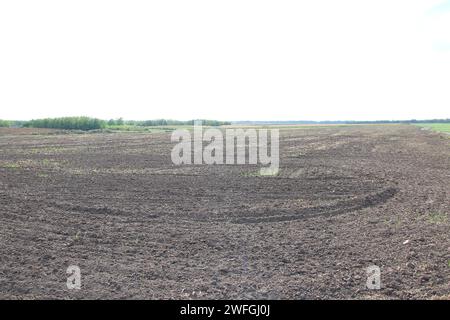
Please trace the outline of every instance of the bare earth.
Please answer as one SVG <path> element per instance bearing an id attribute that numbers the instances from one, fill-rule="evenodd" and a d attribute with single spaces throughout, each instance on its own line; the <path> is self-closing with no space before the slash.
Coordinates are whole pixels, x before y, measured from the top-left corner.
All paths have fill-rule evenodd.
<path id="1" fill-rule="evenodd" d="M 33 299 L 50 298 L 77 299 L 136 298 L 153 299 L 227 298 L 234 299 L 385 299 L 450 298 L 450 140 L 448 136 L 406 125 L 315 127 L 283 130 L 280 143 L 281 169 L 278 177 L 258 177 L 258 167 L 248 165 L 198 166 L 173 166 L 170 157 L 170 133 L 63 134 L 50 131 L 0 130 L 0 299 Z M 78 291 L 66 288 L 66 270 L 69 265 L 79 265 L 82 275 L 82 289 Z M 366 289 L 366 268 L 372 265 L 381 267 L 382 290 Z"/>

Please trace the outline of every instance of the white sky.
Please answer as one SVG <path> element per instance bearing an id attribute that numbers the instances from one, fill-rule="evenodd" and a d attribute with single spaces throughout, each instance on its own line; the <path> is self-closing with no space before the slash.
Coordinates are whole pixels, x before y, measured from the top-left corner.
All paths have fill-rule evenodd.
<path id="1" fill-rule="evenodd" d="M 356 120 L 434 118 L 450 118 L 450 0 L 310 0 L 306 1 L 266 0 L 180 0 L 148 1 L 80 0 L 75 1 L 57 0 L 1 0 L 0 5 L 0 119 L 24 119 L 76 115 L 85 115 L 103 118 L 149 119 L 158 118 L 188 119 L 201 118 L 228 120 Z"/>

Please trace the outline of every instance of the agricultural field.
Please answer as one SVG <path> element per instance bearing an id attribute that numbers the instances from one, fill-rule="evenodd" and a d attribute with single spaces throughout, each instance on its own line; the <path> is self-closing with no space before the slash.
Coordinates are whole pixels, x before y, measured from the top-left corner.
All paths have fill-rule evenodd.
<path id="1" fill-rule="evenodd" d="M 329 125 L 331 126 L 280 128 L 280 170 L 278 176 L 259 176 L 257 165 L 173 165 L 170 157 L 173 144 L 167 129 L 150 132 L 68 133 L 60 130 L 0 128 L 0 299 L 60 298 L 65 299 L 420 299 L 450 299 L 450 139 L 447 135 L 411 125 Z M 82 276 L 82 290 L 68 291 L 66 270 L 69 265 L 79 265 Z M 366 285 L 366 268 L 375 264 L 381 268 L 381 290 L 367 290 Z"/>

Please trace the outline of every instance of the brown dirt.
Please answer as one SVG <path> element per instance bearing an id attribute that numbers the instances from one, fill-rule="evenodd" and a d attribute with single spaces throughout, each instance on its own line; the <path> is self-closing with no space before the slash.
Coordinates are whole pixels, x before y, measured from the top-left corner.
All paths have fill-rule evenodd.
<path id="1" fill-rule="evenodd" d="M 136 133 L 40 135 L 17 133 L 12 130 L 0 131 L 0 298 L 15 299 L 58 298 L 115 298 L 178 299 L 185 298 L 330 299 L 383 299 L 448 298 L 450 291 L 450 223 L 449 216 L 450 140 L 446 136 L 405 125 L 313 128 L 283 130 L 280 143 L 281 169 L 278 177 L 260 177 L 256 166 L 173 166 L 170 159 L 172 144 L 168 133 L 140 134 Z M 66 268 L 70 265 L 79 265 L 82 273 L 82 290 L 73 292 L 66 288 Z M 381 268 L 382 291 L 366 290 L 366 267 L 376 264 Z"/>

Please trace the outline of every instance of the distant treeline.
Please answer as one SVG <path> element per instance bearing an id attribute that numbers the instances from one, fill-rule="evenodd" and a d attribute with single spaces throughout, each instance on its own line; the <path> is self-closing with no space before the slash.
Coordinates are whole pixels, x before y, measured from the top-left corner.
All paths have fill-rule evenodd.
<path id="1" fill-rule="evenodd" d="M 393 123 L 391 124 L 400 123 L 406 123 L 404 124 L 413 123 L 450 123 L 450 119 L 434 119 L 420 120 L 413 119 L 409 120 L 388 120 L 368 121 L 345 121 L 345 124 L 386 124 Z"/>
<path id="2" fill-rule="evenodd" d="M 110 126 L 124 125 L 139 126 L 145 126 L 143 127 L 152 126 L 166 126 L 193 125 L 196 120 L 192 120 L 184 121 L 165 119 L 147 120 L 138 121 L 134 120 L 124 120 L 121 118 L 117 119 L 111 119 L 106 123 Z M 213 120 L 201 120 L 203 125 L 208 126 L 215 126 L 228 125 L 232 122 Z"/>
<path id="3" fill-rule="evenodd" d="M 123 118 L 107 120 L 85 117 L 65 117 L 61 118 L 54 118 L 38 119 L 27 121 L 16 121 L 0 120 L 0 127 L 23 127 L 46 128 L 76 130 L 96 130 L 110 127 L 112 128 L 129 126 L 127 127 L 137 126 L 142 127 L 165 126 L 177 126 L 184 125 L 188 126 L 193 125 L 196 120 L 183 121 L 166 119 L 146 120 L 137 121 L 133 120 L 124 120 Z M 366 121 L 309 121 L 305 120 L 293 121 L 233 121 L 233 122 L 213 120 L 202 120 L 202 124 L 206 126 L 217 126 L 234 124 L 239 125 L 291 125 L 314 124 L 384 124 L 407 123 L 450 123 L 450 119 L 406 120 L 388 120 Z"/>
<path id="4" fill-rule="evenodd" d="M 63 117 L 61 118 L 52 118 L 38 119 L 27 121 L 15 121 L 17 122 L 4 121 L 4 126 L 11 126 L 15 122 L 15 126 L 39 128 L 64 129 L 73 130 L 96 130 L 110 127 L 125 126 L 139 126 L 146 127 L 148 126 L 193 125 L 196 120 L 182 121 L 162 119 L 141 121 L 125 120 L 121 118 L 108 120 L 108 121 L 95 118 L 83 117 Z M 201 120 L 203 125 L 208 126 L 217 126 L 230 124 L 230 122 L 211 120 Z"/>
<path id="5" fill-rule="evenodd" d="M 11 121 L 3 120 L 0 119 L 0 127 L 10 127 L 11 125 Z"/>
<path id="6" fill-rule="evenodd" d="M 101 129 L 106 127 L 106 121 L 94 118 L 84 117 L 64 117 L 62 118 L 50 118 L 31 120 L 24 123 L 22 127 L 44 128 L 59 129 L 84 130 L 90 130 Z"/>
<path id="7" fill-rule="evenodd" d="M 310 121 L 306 120 L 290 121 L 232 121 L 232 124 L 243 125 L 291 125 L 314 124 L 387 124 L 406 123 L 404 124 L 411 123 L 450 123 L 450 119 L 439 119 L 419 120 L 414 119 L 410 120 L 387 120 L 365 121 L 355 121 L 351 120 L 333 121 Z"/>

